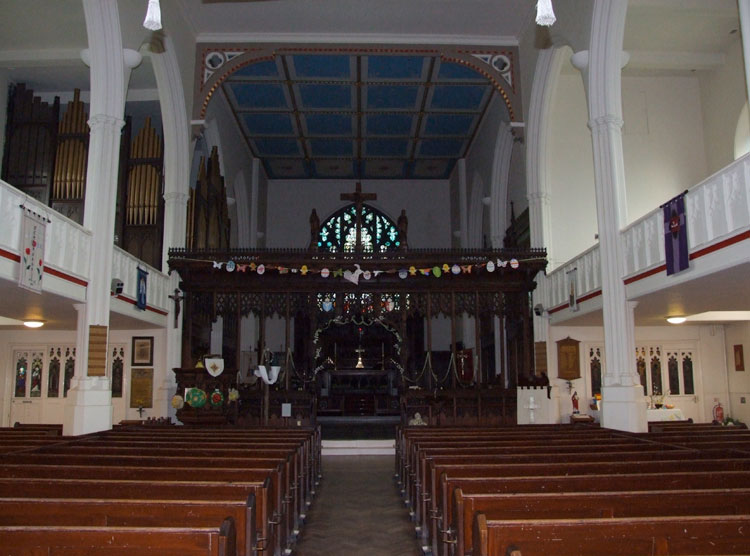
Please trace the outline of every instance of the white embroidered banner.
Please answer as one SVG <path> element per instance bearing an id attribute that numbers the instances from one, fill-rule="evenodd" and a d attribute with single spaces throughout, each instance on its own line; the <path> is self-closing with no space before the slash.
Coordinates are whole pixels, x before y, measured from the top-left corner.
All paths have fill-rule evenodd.
<path id="1" fill-rule="evenodd" d="M 42 282 L 44 271 L 44 263 L 43 258 L 44 254 L 47 219 L 31 210 L 22 206 L 23 215 L 21 225 L 19 286 L 38 293 L 42 293 Z"/>

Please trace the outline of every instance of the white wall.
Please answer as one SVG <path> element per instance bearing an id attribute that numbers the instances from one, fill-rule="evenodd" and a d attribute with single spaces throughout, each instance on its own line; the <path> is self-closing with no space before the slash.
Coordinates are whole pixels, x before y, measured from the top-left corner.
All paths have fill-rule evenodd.
<path id="1" fill-rule="evenodd" d="M 548 155 L 548 172 L 550 203 L 551 227 L 549 235 L 552 242 L 548 247 L 549 271 L 590 247 L 596 242 L 597 224 L 591 134 L 587 126 L 588 114 L 584 89 L 581 74 L 566 62 L 557 82 L 551 114 Z"/>
<path id="2" fill-rule="evenodd" d="M 124 419 L 139 419 L 137 409 L 130 409 L 130 379 L 132 343 L 132 336 L 154 336 L 154 389 L 153 393 L 154 407 L 146 410 L 143 418 L 167 416 L 168 404 L 174 392 L 163 389 L 169 371 L 166 366 L 166 329 L 146 329 L 144 330 L 110 330 L 109 345 L 122 344 L 125 348 L 125 353 L 123 384 L 123 398 L 113 398 L 113 423 L 117 423 Z M 18 349 L 57 345 L 76 345 L 76 331 L 42 330 L 0 330 L 0 426 L 11 426 L 10 417 L 15 375 L 13 365 L 13 350 Z M 60 383 L 60 397 L 46 399 L 46 369 L 45 367 L 42 398 L 43 404 L 41 422 L 50 423 L 62 423 L 66 398 L 62 397 L 63 372 L 61 368 Z"/>
<path id="3" fill-rule="evenodd" d="M 747 99 L 741 42 L 738 33 L 736 39 L 727 51 L 724 65 L 711 72 L 699 72 L 701 95 L 701 109 L 704 121 L 704 138 L 707 162 L 707 169 L 705 177 L 716 172 L 730 163 L 734 158 L 734 134 L 738 117 Z"/>
<path id="4" fill-rule="evenodd" d="M 732 417 L 748 424 L 750 423 L 750 321 L 725 325 L 725 329 L 726 347 L 725 345 L 726 367 L 731 401 L 728 408 L 725 404 L 725 416 Z M 742 345 L 744 364 L 745 371 L 737 371 L 735 365 L 734 345 Z"/>
<path id="5" fill-rule="evenodd" d="M 703 136 L 703 122 L 698 78 L 673 76 L 659 77 L 635 77 L 623 76 L 622 82 L 623 112 L 623 144 L 627 197 L 628 223 L 636 220 L 694 184 L 699 183 L 706 175 L 706 160 Z M 734 127 L 729 135 L 734 134 Z"/>
<path id="6" fill-rule="evenodd" d="M 307 247 L 310 239 L 309 215 L 314 207 L 322 223 L 333 213 L 350 202 L 340 200 L 340 194 L 354 192 L 354 182 L 347 180 L 334 181 L 320 180 L 272 180 L 268 182 L 267 200 L 266 247 Z M 372 181 L 362 180 L 362 192 L 373 192 L 378 195 L 377 200 L 367 203 L 381 210 L 395 222 L 404 208 L 409 219 L 408 242 L 410 248 L 446 248 L 451 247 L 449 186 L 447 180 L 419 181 Z"/>
<path id="7" fill-rule="evenodd" d="M 695 350 L 694 373 L 695 396 L 665 396 L 665 401 L 683 410 L 686 417 L 690 417 L 696 422 L 711 421 L 711 411 L 717 398 L 726 409 L 729 397 L 727 391 L 727 377 L 725 369 L 725 344 L 723 326 L 683 326 L 643 327 L 635 327 L 636 345 L 659 345 L 666 348 L 683 348 Z M 594 326 L 588 327 L 552 326 L 549 331 L 548 351 L 549 377 L 552 385 L 560 387 L 560 409 L 563 422 L 567 422 L 568 416 L 572 411 L 572 404 L 566 381 L 557 379 L 557 341 L 568 337 L 580 341 L 580 354 L 581 378 L 572 382 L 572 389 L 578 392 L 582 413 L 588 406 L 588 400 L 592 397 L 590 384 L 589 351 L 591 347 L 601 347 L 603 355 L 603 372 L 606 372 L 606 355 L 603 351 L 604 341 L 603 328 Z M 665 377 L 666 368 L 662 370 Z M 662 365 L 666 365 L 665 358 Z"/>

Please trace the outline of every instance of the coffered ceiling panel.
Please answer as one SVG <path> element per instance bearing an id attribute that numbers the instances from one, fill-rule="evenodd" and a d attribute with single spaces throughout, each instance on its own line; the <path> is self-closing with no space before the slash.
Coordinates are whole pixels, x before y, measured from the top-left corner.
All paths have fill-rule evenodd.
<path id="1" fill-rule="evenodd" d="M 443 60 L 437 55 L 309 54 L 283 54 L 241 67 L 226 79 L 222 86 L 253 154 L 262 160 L 270 179 L 316 178 L 447 179 L 458 159 L 466 155 L 496 89 L 487 78 L 468 67 Z"/>

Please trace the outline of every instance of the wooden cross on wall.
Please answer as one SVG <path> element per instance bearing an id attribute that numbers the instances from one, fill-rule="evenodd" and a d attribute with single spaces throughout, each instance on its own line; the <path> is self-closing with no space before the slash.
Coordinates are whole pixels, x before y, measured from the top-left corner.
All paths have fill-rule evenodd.
<path id="1" fill-rule="evenodd" d="M 373 193 L 362 193 L 361 182 L 356 182 L 355 193 L 343 193 L 339 196 L 341 200 L 350 201 L 354 203 L 356 207 L 356 217 L 355 221 L 356 225 L 356 238 L 355 251 L 358 252 L 361 250 L 361 237 L 362 223 L 361 219 L 362 213 L 362 208 L 364 201 L 377 199 L 377 194 Z"/>

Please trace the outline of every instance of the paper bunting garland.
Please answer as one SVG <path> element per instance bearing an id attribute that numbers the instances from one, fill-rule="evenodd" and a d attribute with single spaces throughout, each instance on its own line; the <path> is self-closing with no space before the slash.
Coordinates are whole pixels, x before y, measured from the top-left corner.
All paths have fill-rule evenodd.
<path id="1" fill-rule="evenodd" d="M 274 270 L 281 274 L 298 274 L 303 276 L 318 275 L 322 278 L 342 278 L 358 286 L 360 278 L 366 280 L 376 278 L 381 274 L 397 274 L 400 279 L 419 276 L 439 278 L 452 275 L 473 274 L 483 271 L 493 273 L 497 270 L 509 267 L 515 270 L 521 266 L 521 262 L 538 260 L 537 258 L 522 260 L 512 258 L 508 260 L 496 259 L 477 264 L 460 265 L 456 263 L 452 264 L 445 263 L 431 267 L 419 268 L 412 266 L 406 268 L 379 270 L 362 269 L 360 264 L 352 263 L 353 269 L 342 268 L 330 269 L 326 267 L 319 269 L 310 268 L 305 264 L 298 267 L 287 267 L 279 265 L 266 265 L 253 262 L 240 264 L 233 260 L 223 261 L 204 261 L 211 263 L 213 269 L 226 271 L 231 273 L 235 271 L 245 273 L 249 270 L 260 275 L 265 274 L 266 270 Z"/>

